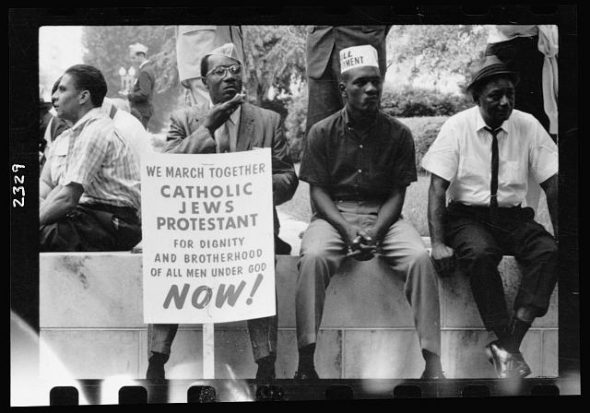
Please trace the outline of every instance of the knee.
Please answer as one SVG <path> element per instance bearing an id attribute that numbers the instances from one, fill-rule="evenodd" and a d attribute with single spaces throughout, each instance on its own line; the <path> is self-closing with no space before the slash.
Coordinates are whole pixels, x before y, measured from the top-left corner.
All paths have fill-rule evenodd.
<path id="1" fill-rule="evenodd" d="M 431 265 L 432 263 L 430 255 L 426 249 L 416 249 L 411 252 L 408 256 L 408 261 L 410 266 L 421 265 Z"/>
<path id="2" fill-rule="evenodd" d="M 547 240 L 540 244 L 535 247 L 535 251 L 533 260 L 540 260 L 544 262 L 553 261 L 557 261 L 558 257 L 558 247 L 554 240 L 550 239 L 552 240 Z"/>
<path id="3" fill-rule="evenodd" d="M 482 245 L 474 245 L 465 249 L 461 255 L 461 259 L 475 265 L 480 264 L 487 264 L 498 265 L 502 257 L 502 253 L 494 248 L 488 246 Z"/>
<path id="4" fill-rule="evenodd" d="M 328 262 L 329 256 L 328 252 L 322 249 L 318 248 L 306 248 L 302 250 L 298 263 L 299 268 L 306 265 L 326 265 Z"/>

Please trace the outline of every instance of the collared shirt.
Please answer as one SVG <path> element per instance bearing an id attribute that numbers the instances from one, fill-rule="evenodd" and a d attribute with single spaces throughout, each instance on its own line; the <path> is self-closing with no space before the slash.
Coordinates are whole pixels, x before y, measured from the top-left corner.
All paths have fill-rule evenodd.
<path id="1" fill-rule="evenodd" d="M 51 178 L 54 183 L 64 186 L 72 182 L 78 183 L 83 186 L 84 191 L 80 200 L 80 204 L 102 203 L 117 206 L 135 207 L 138 211 L 140 207 L 140 174 L 139 161 L 127 141 L 115 131 L 113 121 L 98 108 L 94 108 L 87 113 L 71 128 L 58 137 L 49 153 L 51 160 Z"/>
<path id="2" fill-rule="evenodd" d="M 484 129 L 486 125 L 480 113 L 479 105 L 450 117 L 443 125 L 436 139 L 422 160 L 423 168 L 450 182 L 447 193 L 451 200 L 469 205 L 486 206 L 490 205 L 491 161 L 491 149 L 492 135 Z M 556 145 L 539 122 L 532 115 L 514 109 L 509 119 L 502 124 L 500 133 L 498 134 L 499 168 L 497 197 L 499 206 L 506 207 L 517 206 L 524 202 L 527 190 L 529 172 L 539 184 L 558 173 L 558 154 Z"/>
<path id="3" fill-rule="evenodd" d="M 222 125 L 215 131 L 215 135 L 217 146 L 217 152 L 220 152 L 219 146 L 218 137 L 220 133 L 222 133 L 224 127 L 227 127 L 229 134 L 229 140 L 230 152 L 235 152 L 237 143 L 237 136 L 240 122 L 241 110 L 241 106 L 238 107 L 230 116 L 226 122 Z"/>
<path id="4" fill-rule="evenodd" d="M 150 62 L 149 58 L 148 60 L 146 60 L 139 65 L 139 69 L 141 69 Z"/>
<path id="5" fill-rule="evenodd" d="M 127 111 L 116 107 L 110 99 L 105 97 L 102 107 L 102 111 L 113 120 L 115 129 L 129 144 L 140 161 L 146 153 L 153 152 L 153 149 L 151 143 L 151 136 L 145 129 L 138 119 Z"/>
<path id="6" fill-rule="evenodd" d="M 385 201 L 396 186 L 405 187 L 417 179 L 414 144 L 410 130 L 400 122 L 382 112 L 378 112 L 374 122 L 364 137 L 360 136 L 351 126 L 346 107 L 327 118 L 315 124 L 309 132 L 301 163 L 299 178 L 311 184 L 322 186 L 328 191 L 333 200 L 366 200 Z"/>

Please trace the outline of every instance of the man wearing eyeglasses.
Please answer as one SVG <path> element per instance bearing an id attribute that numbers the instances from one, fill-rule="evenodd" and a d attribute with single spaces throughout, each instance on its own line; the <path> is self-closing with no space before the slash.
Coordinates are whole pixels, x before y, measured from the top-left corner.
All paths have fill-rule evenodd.
<path id="1" fill-rule="evenodd" d="M 234 44 L 227 43 L 204 56 L 201 62 L 201 73 L 203 82 L 209 93 L 213 106 L 208 111 L 197 107 L 185 108 L 171 115 L 171 124 L 167 136 L 166 152 L 191 154 L 235 152 L 250 150 L 259 147 L 270 147 L 272 152 L 273 205 L 281 204 L 291 199 L 297 187 L 298 182 L 288 150 L 287 143 L 281 128 L 279 115 L 271 111 L 246 103 L 242 88 L 242 63 L 238 55 Z M 277 316 L 248 320 L 248 328 L 252 345 L 253 355 L 258 367 L 256 380 L 266 381 L 274 379 L 277 341 Z M 164 379 L 164 363 L 169 359 L 171 347 L 178 326 L 171 324 L 156 324 L 148 326 L 149 364 L 147 374 L 147 379 Z M 275 240 L 275 252 L 277 247 L 279 224 L 275 209 L 274 214 Z"/>

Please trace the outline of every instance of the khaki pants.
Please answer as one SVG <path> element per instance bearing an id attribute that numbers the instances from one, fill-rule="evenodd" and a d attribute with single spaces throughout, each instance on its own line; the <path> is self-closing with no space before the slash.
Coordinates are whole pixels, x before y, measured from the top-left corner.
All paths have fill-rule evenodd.
<path id="1" fill-rule="evenodd" d="M 381 245 L 382 249 L 381 258 L 386 260 L 392 270 L 392 276 L 400 277 L 405 281 L 404 293 L 411 306 L 421 348 L 440 355 L 440 314 L 437 276 L 430 257 L 418 233 L 411 224 L 401 218 L 390 227 Z M 331 279 L 345 258 L 345 244 L 337 230 L 325 220 L 315 217 L 303 235 L 300 258 L 298 264 L 299 273 L 297 282 L 296 303 L 296 318 L 298 345 L 300 348 L 308 344 L 315 343 L 322 316 L 325 298 L 325 291 Z M 375 224 L 380 203 L 340 201 L 335 203 L 347 222 L 368 228 Z"/>

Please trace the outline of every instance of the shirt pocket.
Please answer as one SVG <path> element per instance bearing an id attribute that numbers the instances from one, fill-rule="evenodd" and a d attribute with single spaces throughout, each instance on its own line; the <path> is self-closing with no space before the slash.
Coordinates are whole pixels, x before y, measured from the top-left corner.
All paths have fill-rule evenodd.
<path id="1" fill-rule="evenodd" d="M 515 161 L 507 161 L 502 164 L 501 169 L 499 173 L 500 177 L 500 180 L 507 184 L 522 184 L 526 181 L 527 177 L 525 175 L 525 169 L 521 162 Z"/>
<path id="2" fill-rule="evenodd" d="M 67 158 L 68 150 L 68 140 L 61 139 L 63 140 L 56 141 L 56 145 L 53 156 L 51 168 L 51 179 L 53 183 L 59 184 L 65 175 Z"/>
<path id="3" fill-rule="evenodd" d="M 470 157 L 464 157 L 461 162 L 458 173 L 458 179 L 470 179 L 479 180 L 481 179 L 485 181 L 489 179 L 491 172 L 491 164 L 490 160 L 486 160 L 479 158 L 481 157 L 474 156 Z"/>

